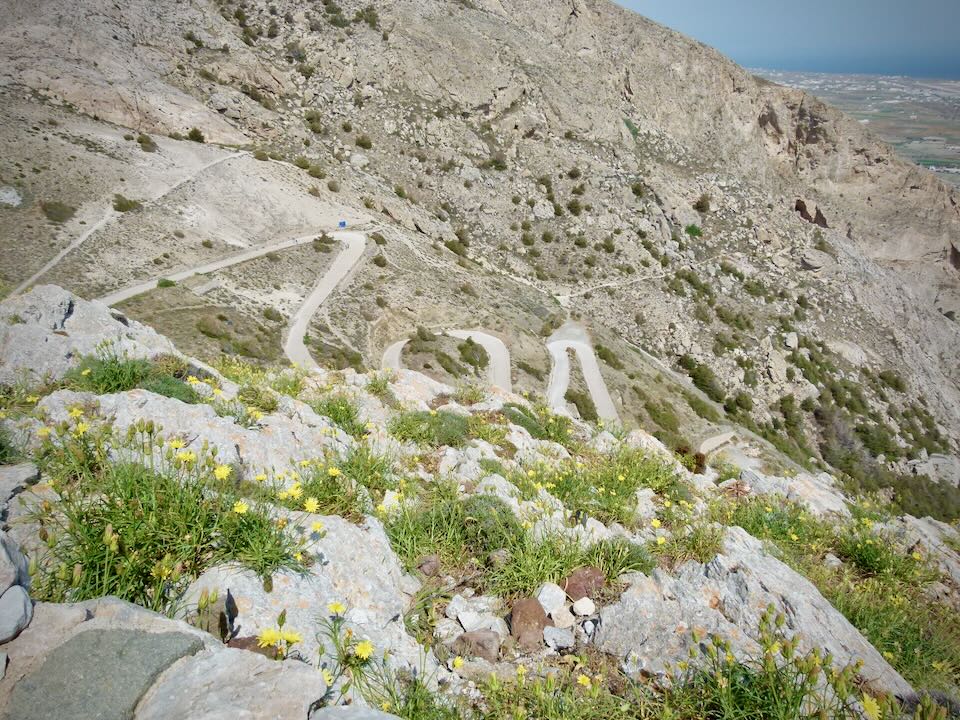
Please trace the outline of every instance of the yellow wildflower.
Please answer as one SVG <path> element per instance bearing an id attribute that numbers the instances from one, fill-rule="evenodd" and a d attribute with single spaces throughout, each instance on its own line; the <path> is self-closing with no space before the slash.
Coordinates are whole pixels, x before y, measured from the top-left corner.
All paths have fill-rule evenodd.
<path id="1" fill-rule="evenodd" d="M 342 615 L 346 612 L 346 608 L 340 601 L 335 601 L 328 604 L 327 608 L 331 614 L 336 615 Z"/>
<path id="2" fill-rule="evenodd" d="M 193 385 L 191 384 L 196 384 L 200 383 L 200 381 L 196 376 L 190 375 L 189 375 L 187 379 L 187 383 Z"/>
<path id="3" fill-rule="evenodd" d="M 212 392 L 216 396 L 222 396 L 222 390 L 219 388 L 214 388 Z"/>
<path id="4" fill-rule="evenodd" d="M 387 510 L 385 504 L 381 503 L 376 506 L 376 513 L 381 516 L 386 514 Z"/>
<path id="5" fill-rule="evenodd" d="M 798 541 L 799 540 L 799 536 L 797 535 L 798 534 L 792 533 L 790 535 L 791 540 L 796 541 Z"/>
<path id="6" fill-rule="evenodd" d="M 258 646 L 262 648 L 277 646 L 281 642 L 282 637 L 279 631 L 274 628 L 264 628 L 258 635 Z"/>
<path id="7" fill-rule="evenodd" d="M 185 441 L 179 438 L 175 438 L 170 440 L 168 444 L 172 449 L 177 450 L 182 449 L 185 445 Z"/>
<path id="8" fill-rule="evenodd" d="M 301 467 L 307 467 L 309 466 L 311 461 L 308 459 L 304 459 L 298 462 Z"/>
<path id="9" fill-rule="evenodd" d="M 193 463 L 196 459 L 196 454 L 191 451 L 181 451 L 175 456 L 177 460 L 184 464 L 188 464 Z"/>
<path id="10" fill-rule="evenodd" d="M 452 665 L 454 669 L 458 669 L 462 667 L 464 663 L 464 659 L 460 656 L 456 656 L 452 661 Z"/>
<path id="11" fill-rule="evenodd" d="M 383 701 L 381 704 L 381 710 L 384 712 L 389 712 L 392 708 L 392 704 L 388 701 Z"/>
<path id="12" fill-rule="evenodd" d="M 363 640 L 356 645 L 354 649 L 354 654 L 362 660 L 367 660 L 372 654 L 374 650 L 373 644 L 368 640 Z"/>
<path id="13" fill-rule="evenodd" d="M 266 474 L 262 473 L 256 475 L 254 479 L 258 482 L 264 482 L 267 478 Z"/>
<path id="14" fill-rule="evenodd" d="M 86 368 L 81 371 L 81 375 L 85 377 L 91 374 L 91 370 L 90 368 Z"/>
<path id="15" fill-rule="evenodd" d="M 314 497 L 308 497 L 304 502 L 304 510 L 309 513 L 316 513 L 319 508 L 319 504 L 318 500 Z"/>
<path id="16" fill-rule="evenodd" d="M 295 500 L 299 499 L 302 495 L 303 492 L 302 487 L 299 482 L 297 482 L 290 486 L 287 492 L 290 497 Z"/>
<path id="17" fill-rule="evenodd" d="M 303 554 L 300 552 L 298 552 L 294 554 L 294 559 L 298 562 L 302 562 L 303 560 Z"/>
<path id="18" fill-rule="evenodd" d="M 240 515 L 244 514 L 248 511 L 249 507 L 246 502 L 242 500 L 239 500 L 234 503 L 233 508 L 233 512 Z"/>
<path id="19" fill-rule="evenodd" d="M 669 508 L 672 506 L 672 502 L 668 499 L 666 499 L 665 501 L 664 499 L 663 505 L 664 507 Z"/>
<path id="20" fill-rule="evenodd" d="M 768 506 L 765 506 L 765 511 L 768 513 L 773 512 L 773 511 L 772 507 Z"/>
<path id="21" fill-rule="evenodd" d="M 625 475 L 621 474 L 619 474 L 618 477 L 618 481 L 622 482 L 626 480 Z"/>
<path id="22" fill-rule="evenodd" d="M 39 402 L 39 396 L 35 395 L 30 395 L 25 398 L 26 402 L 31 403 L 35 403 Z"/>
<path id="23" fill-rule="evenodd" d="M 232 467 L 225 465 L 218 465 L 214 470 L 214 475 L 217 480 L 226 480 L 231 475 L 232 471 Z"/>
<path id="24" fill-rule="evenodd" d="M 48 427 L 41 427 L 37 432 L 37 434 L 41 439 L 49 437 L 51 433 L 51 429 Z"/>
<path id="25" fill-rule="evenodd" d="M 919 561 L 923 558 L 922 557 L 921 555 L 918 551 L 914 551 L 911 556 L 914 560 Z"/>
<path id="26" fill-rule="evenodd" d="M 69 412 L 69 416 L 72 418 L 79 418 L 84 415 L 84 411 L 79 407 L 72 407 Z"/>
<path id="27" fill-rule="evenodd" d="M 302 642 L 302 638 L 300 634 L 294 631 L 290 630 L 283 630 L 281 633 L 281 639 L 289 645 L 291 645 Z"/>
<path id="28" fill-rule="evenodd" d="M 314 533 L 318 533 L 322 531 L 324 527 L 323 523 L 320 521 L 314 521 L 311 526 L 311 531 Z"/>
<path id="29" fill-rule="evenodd" d="M 81 437 L 88 431 L 89 427 L 87 423 L 83 422 L 78 422 L 75 428 L 74 433 L 77 437 Z"/>
<path id="30" fill-rule="evenodd" d="M 864 693 L 861 702 L 865 716 L 870 720 L 880 720 L 881 716 L 881 711 L 877 700 L 871 696 Z"/>
<path id="31" fill-rule="evenodd" d="M 666 542 L 666 538 L 663 536 L 659 536 L 656 541 L 657 545 L 660 546 L 664 545 Z"/>
<path id="32" fill-rule="evenodd" d="M 656 529 L 656 528 L 660 528 L 662 523 L 659 519 L 655 518 L 651 521 L 651 526 Z"/>
<path id="33" fill-rule="evenodd" d="M 331 477 L 337 477 L 341 475 L 341 470 L 335 467 L 330 467 L 328 470 L 328 475 Z"/>
<path id="34" fill-rule="evenodd" d="M 335 679 L 332 674 L 328 669 L 325 668 L 321 670 L 321 675 L 326 685 L 331 686 Z"/>
<path id="35" fill-rule="evenodd" d="M 587 675 L 583 674 L 579 674 L 577 678 L 577 683 L 582 686 L 588 688 L 591 686 L 591 680 Z"/>
<path id="36" fill-rule="evenodd" d="M 437 411 L 432 409 L 430 410 L 430 414 L 431 416 L 435 416 L 437 415 Z"/>

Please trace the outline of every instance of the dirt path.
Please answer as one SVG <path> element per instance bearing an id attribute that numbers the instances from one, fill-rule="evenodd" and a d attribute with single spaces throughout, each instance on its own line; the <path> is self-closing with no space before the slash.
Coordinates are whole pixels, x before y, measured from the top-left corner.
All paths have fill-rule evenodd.
<path id="1" fill-rule="evenodd" d="M 32 285 L 64 259 L 69 253 L 78 248 L 99 230 L 122 214 L 114 210 L 111 206 L 100 220 L 91 226 L 64 248 L 28 279 L 24 281 L 13 290 L 12 295 L 19 294 Z M 193 180 L 203 172 L 224 162 L 244 155 L 246 153 L 232 153 L 203 165 L 188 176 L 182 179 L 145 203 L 146 204 L 156 202 Z"/>

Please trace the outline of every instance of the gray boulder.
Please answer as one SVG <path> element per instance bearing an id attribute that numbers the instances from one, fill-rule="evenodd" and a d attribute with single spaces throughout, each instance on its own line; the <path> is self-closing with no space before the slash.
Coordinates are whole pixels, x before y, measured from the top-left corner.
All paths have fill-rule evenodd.
<path id="1" fill-rule="evenodd" d="M 722 553 L 705 565 L 690 561 L 681 566 L 674 577 L 657 570 L 649 577 L 635 574 L 619 602 L 601 609 L 601 624 L 596 640 L 599 650 L 621 657 L 623 670 L 631 675 L 664 676 L 666 663 L 687 659 L 694 629 L 703 636 L 716 634 L 730 641 L 734 656 L 741 660 L 756 654 L 758 649 L 755 637 L 761 616 L 769 605 L 786 616 L 785 633 L 799 636 L 801 652 L 817 647 L 832 653 L 838 665 L 863 660 L 862 676 L 878 688 L 902 696 L 913 691 L 910 686 L 852 624 L 828 602 L 811 582 L 765 551 L 761 542 L 739 527 L 727 529 Z"/>
<path id="2" fill-rule="evenodd" d="M 845 497 L 836 485 L 834 478 L 827 473 L 812 474 L 800 473 L 793 477 L 768 476 L 751 469 L 743 469 L 738 481 L 728 481 L 719 487 L 724 488 L 736 482 L 746 485 L 750 492 L 765 495 L 780 495 L 801 504 L 813 514 L 819 517 L 834 515 L 849 517 L 850 511 Z"/>
<path id="3" fill-rule="evenodd" d="M 87 301 L 57 286 L 43 284 L 24 294 L 4 300 L 0 305 L 0 346 L 5 350 L 0 356 L 0 384 L 13 384 L 19 380 L 38 381 L 48 376 L 59 380 L 76 362 L 77 356 L 95 354 L 98 346 L 109 341 L 116 352 L 139 358 L 149 358 L 164 353 L 179 354 L 169 340 L 147 327 L 98 302 Z"/>
<path id="4" fill-rule="evenodd" d="M 0 595 L 0 643 L 7 642 L 17 636 L 29 623 L 32 617 L 32 603 L 26 589 L 20 585 L 14 585 Z"/>

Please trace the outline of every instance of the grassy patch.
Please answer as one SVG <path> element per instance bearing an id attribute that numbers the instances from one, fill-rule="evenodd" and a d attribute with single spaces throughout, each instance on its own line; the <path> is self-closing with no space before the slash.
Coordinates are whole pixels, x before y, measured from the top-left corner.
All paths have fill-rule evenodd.
<path id="1" fill-rule="evenodd" d="M 327 417 L 348 434 L 354 437 L 363 437 L 367 431 L 365 425 L 362 421 L 359 407 L 351 397 L 343 393 L 336 393 L 310 403 L 311 407 L 320 415 Z"/>
<path id="2" fill-rule="evenodd" d="M 534 439 L 543 440 L 549 440 L 567 446 L 571 441 L 571 423 L 569 418 L 553 414 L 546 406 L 527 407 L 512 403 L 506 403 L 501 411 L 510 422 L 527 430 Z"/>
<path id="3" fill-rule="evenodd" d="M 69 220 L 75 215 L 76 208 L 58 201 L 41 202 L 41 209 L 48 220 L 52 222 L 60 224 Z"/>
<path id="4" fill-rule="evenodd" d="M 297 566 L 293 557 L 298 548 L 280 529 L 263 507 L 246 503 L 226 488 L 210 492 L 216 465 L 210 457 L 180 456 L 170 447 L 162 463 L 148 463 L 139 448 L 152 446 L 157 438 L 142 427 L 127 449 L 134 454 L 134 462 L 110 462 L 105 441 L 80 418 L 72 425 L 59 428 L 56 442 L 45 441 L 40 454 L 42 467 L 62 499 L 51 510 L 39 509 L 37 517 L 44 534 L 58 539 L 38 562 L 33 591 L 35 598 L 53 602 L 78 601 L 112 594 L 156 611 L 169 611 L 179 592 L 205 569 L 224 562 L 237 562 L 265 576 L 280 568 Z"/>
<path id="5" fill-rule="evenodd" d="M 414 411 L 403 413 L 393 418 L 388 425 L 389 433 L 401 441 L 410 441 L 434 447 L 446 446 L 457 447 L 464 443 L 469 433 L 469 425 L 466 417 L 447 411 Z"/>
<path id="6" fill-rule="evenodd" d="M 101 394 L 115 393 L 140 388 L 192 404 L 199 402 L 201 398 L 182 380 L 186 372 L 186 365 L 176 357 L 166 356 L 154 361 L 133 358 L 117 354 L 114 348 L 105 345 L 98 349 L 97 355 L 82 358 L 79 364 L 64 376 L 63 386 L 78 391 L 85 391 Z"/>

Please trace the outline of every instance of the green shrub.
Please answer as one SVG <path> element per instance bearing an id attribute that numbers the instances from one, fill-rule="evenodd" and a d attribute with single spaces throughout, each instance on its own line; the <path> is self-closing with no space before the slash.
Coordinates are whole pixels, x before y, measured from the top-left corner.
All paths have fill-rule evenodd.
<path id="1" fill-rule="evenodd" d="M 49 221 L 56 223 L 62 223 L 67 221 L 73 217 L 77 209 L 59 201 L 48 201 L 46 202 L 41 202 L 41 209 Z"/>
<path id="2" fill-rule="evenodd" d="M 365 134 L 356 137 L 355 144 L 360 148 L 368 150 L 372 148 L 372 141 L 370 137 Z"/>
<path id="3" fill-rule="evenodd" d="M 118 212 L 128 212 L 138 210 L 142 207 L 142 203 L 140 201 L 129 199 L 118 193 L 114 195 L 113 206 L 114 210 Z"/>
<path id="4" fill-rule="evenodd" d="M 689 392 L 685 392 L 684 396 L 691 409 L 699 416 L 704 419 L 715 423 L 721 420 L 720 416 L 713 406 L 698 396 Z"/>
<path id="5" fill-rule="evenodd" d="M 624 365 L 620 358 L 609 348 L 599 343 L 595 345 L 595 351 L 598 357 L 611 367 L 617 370 L 624 370 Z"/>
<path id="6" fill-rule="evenodd" d="M 327 417 L 348 434 L 354 437 L 363 437 L 367 431 L 364 423 L 361 418 L 359 407 L 351 397 L 343 393 L 337 393 L 323 397 L 319 400 L 309 403 L 317 414 Z"/>
<path id="7" fill-rule="evenodd" d="M 479 370 L 487 367 L 489 363 L 489 355 L 484 347 L 472 340 L 472 338 L 468 338 L 457 345 L 461 360 L 465 363 Z"/>
<path id="8" fill-rule="evenodd" d="M 703 392 L 712 400 L 716 402 L 722 402 L 725 398 L 726 394 L 720 384 L 713 372 L 709 367 L 697 361 L 689 355 L 685 355 L 680 358 L 679 364 L 682 368 L 687 371 L 694 385 Z"/>
<path id="9" fill-rule="evenodd" d="M 176 282 L 170 279 L 166 278 L 162 278 L 158 280 L 157 285 L 158 288 L 167 288 L 176 286 Z"/>
<path id="10" fill-rule="evenodd" d="M 534 439 L 543 440 L 549 440 L 565 446 L 569 445 L 571 441 L 571 423 L 568 417 L 553 414 L 545 405 L 529 408 L 513 403 L 506 403 L 502 409 L 502 413 L 510 422 L 527 430 Z"/>
<path id="11" fill-rule="evenodd" d="M 580 391 L 569 387 L 564 396 L 565 400 L 575 406 L 581 419 L 590 422 L 596 422 L 599 417 L 595 404 L 589 393 Z"/>
<path id="12" fill-rule="evenodd" d="M 685 231 L 688 236 L 696 238 L 702 236 L 702 230 L 698 225 L 694 224 L 690 224 L 685 227 Z"/>
<path id="13" fill-rule="evenodd" d="M 205 138 L 201 130 L 193 126 L 189 131 L 187 136 L 189 140 L 200 143 L 205 143 Z"/>
<path id="14" fill-rule="evenodd" d="M 457 447 L 464 443 L 468 435 L 468 422 L 466 417 L 449 411 L 413 411 L 400 414 L 390 421 L 388 427 L 389 433 L 401 441 L 410 441 L 434 447 L 446 446 Z"/>
<path id="15" fill-rule="evenodd" d="M 203 400 L 188 384 L 177 378 L 167 375 L 153 375 L 142 381 L 140 387 L 145 390 L 189 404 L 198 404 Z"/>
<path id="16" fill-rule="evenodd" d="M 694 209 L 701 213 L 706 213 L 710 212 L 710 206 L 711 199 L 709 194 L 703 193 L 693 205 Z"/>
<path id="17" fill-rule="evenodd" d="M 158 147 L 153 139 L 147 134 L 142 133 L 137 136 L 137 142 L 144 152 L 157 152 Z"/>

